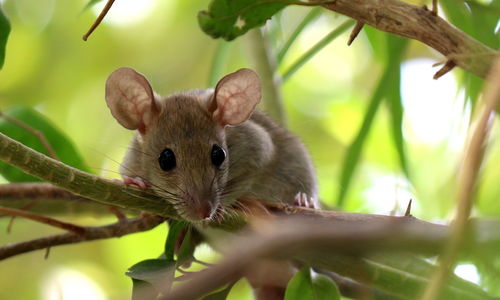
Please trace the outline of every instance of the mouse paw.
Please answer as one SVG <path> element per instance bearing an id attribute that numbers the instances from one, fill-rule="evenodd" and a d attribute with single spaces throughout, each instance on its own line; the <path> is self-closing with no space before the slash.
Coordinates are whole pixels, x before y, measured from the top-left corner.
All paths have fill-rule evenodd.
<path id="1" fill-rule="evenodd" d="M 298 192 L 295 197 L 294 200 L 294 205 L 307 208 L 311 208 L 315 209 L 318 208 L 314 199 L 310 198 L 307 194 L 302 192 Z"/>
<path id="2" fill-rule="evenodd" d="M 145 179 L 138 177 L 131 177 L 124 175 L 123 178 L 123 183 L 127 184 L 128 185 L 134 185 L 142 189 L 145 189 L 149 187 L 150 185 Z"/>

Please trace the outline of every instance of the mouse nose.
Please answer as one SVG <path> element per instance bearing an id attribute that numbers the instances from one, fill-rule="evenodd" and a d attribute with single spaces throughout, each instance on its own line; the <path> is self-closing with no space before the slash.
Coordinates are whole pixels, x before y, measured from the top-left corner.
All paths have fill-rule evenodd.
<path id="1" fill-rule="evenodd" d="M 191 213 L 192 217 L 196 220 L 204 220 L 210 218 L 210 217 L 212 213 L 212 205 L 211 205 L 209 200 L 205 199 L 201 199 L 203 200 L 195 201 L 193 205 Z"/>

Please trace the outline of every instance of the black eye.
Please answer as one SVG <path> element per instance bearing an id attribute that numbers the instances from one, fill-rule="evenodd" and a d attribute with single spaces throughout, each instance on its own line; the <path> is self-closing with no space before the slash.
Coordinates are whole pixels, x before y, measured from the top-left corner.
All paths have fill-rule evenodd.
<path id="1" fill-rule="evenodd" d="M 213 145 L 211 153 L 211 159 L 213 164 L 218 167 L 219 166 L 222 164 L 225 159 L 226 155 L 225 151 L 219 146 L 217 145 Z"/>
<path id="2" fill-rule="evenodd" d="M 176 166 L 176 159 L 173 151 L 172 150 L 167 148 L 161 152 L 158 158 L 159 166 L 160 164 L 161 169 L 165 171 L 169 171 L 175 168 Z"/>

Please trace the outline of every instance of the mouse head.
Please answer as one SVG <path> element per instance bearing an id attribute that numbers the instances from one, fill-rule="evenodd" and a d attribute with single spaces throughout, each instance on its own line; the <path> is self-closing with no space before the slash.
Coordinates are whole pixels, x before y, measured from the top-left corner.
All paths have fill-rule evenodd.
<path id="1" fill-rule="evenodd" d="M 193 222 L 212 219 L 220 207 L 227 181 L 230 156 L 225 139 L 225 126 L 238 126 L 248 119 L 261 98 L 261 88 L 259 79 L 254 71 L 247 69 L 241 69 L 222 78 L 213 90 L 202 90 L 179 93 L 160 99 L 153 91 L 145 77 L 130 68 L 120 68 L 110 75 L 106 84 L 106 102 L 116 120 L 125 128 L 138 131 L 134 146 L 140 148 L 130 150 L 140 158 L 136 160 L 140 165 L 132 164 L 127 168 L 140 168 L 140 171 L 132 170 L 149 182 L 156 192 L 172 202 L 180 215 Z"/>

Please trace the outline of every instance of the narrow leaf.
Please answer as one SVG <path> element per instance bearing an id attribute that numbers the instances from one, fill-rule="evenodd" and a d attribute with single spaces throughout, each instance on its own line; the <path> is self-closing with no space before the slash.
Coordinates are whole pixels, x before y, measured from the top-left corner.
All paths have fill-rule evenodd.
<path id="1" fill-rule="evenodd" d="M 386 68 L 373 94 L 366 112 L 365 113 L 361 127 L 358 132 L 356 137 L 347 150 L 345 159 L 343 161 L 340 183 L 340 189 L 337 202 L 337 206 L 342 207 L 344 206 L 347 193 L 350 186 L 352 176 L 359 162 L 363 147 L 373 123 L 374 118 L 382 100 L 388 83 L 388 79 L 390 76 L 390 68 Z"/>
<path id="2" fill-rule="evenodd" d="M 5 59 L 7 41 L 10 33 L 10 24 L 8 20 L 0 7 L 0 69 L 3 67 Z"/>
<path id="3" fill-rule="evenodd" d="M 393 141 L 398 154 L 401 168 L 408 179 L 410 176 L 410 172 L 408 166 L 403 134 L 403 110 L 401 94 L 401 77 L 400 64 L 401 58 L 406 49 L 408 44 L 408 40 L 390 35 L 387 40 L 390 60 L 388 63 L 391 69 L 390 76 L 386 87 L 387 103 L 389 107 L 391 119 L 391 128 Z"/>
<path id="4" fill-rule="evenodd" d="M 218 81 L 222 76 L 222 71 L 228 52 L 229 54 L 230 43 L 226 41 L 219 41 L 214 55 L 212 64 L 209 75 L 208 86 L 214 88 Z"/>
<path id="5" fill-rule="evenodd" d="M 307 27 L 307 25 L 321 15 L 323 8 L 317 7 L 312 9 L 311 9 L 287 40 L 279 52 L 277 56 L 277 63 L 280 64 L 284 58 L 292 44 L 293 44 L 302 31 Z"/>
<path id="6" fill-rule="evenodd" d="M 165 258 L 166 260 L 173 261 L 176 247 L 178 239 L 183 230 L 185 230 L 188 226 L 186 222 L 176 220 L 172 220 L 169 226 L 169 229 L 166 241 L 164 250 Z"/>
<path id="7" fill-rule="evenodd" d="M 283 81 L 285 81 L 291 77 L 294 73 L 308 61 L 313 57 L 322 49 L 356 23 L 354 20 L 347 20 L 328 34 L 305 53 L 294 63 L 289 67 L 287 71 L 285 71 L 282 77 Z"/>

